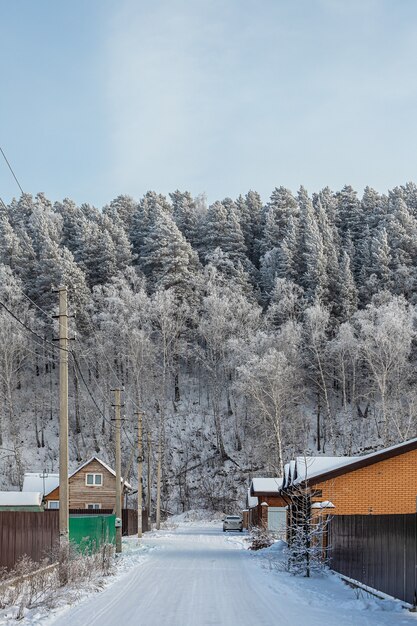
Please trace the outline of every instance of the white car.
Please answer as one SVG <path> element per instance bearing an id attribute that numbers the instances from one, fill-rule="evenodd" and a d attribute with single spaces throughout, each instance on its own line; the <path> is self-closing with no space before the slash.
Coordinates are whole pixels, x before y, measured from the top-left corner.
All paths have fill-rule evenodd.
<path id="1" fill-rule="evenodd" d="M 230 530 L 238 531 L 242 532 L 243 528 L 243 521 L 242 517 L 238 516 L 226 516 L 223 520 L 223 532 Z"/>

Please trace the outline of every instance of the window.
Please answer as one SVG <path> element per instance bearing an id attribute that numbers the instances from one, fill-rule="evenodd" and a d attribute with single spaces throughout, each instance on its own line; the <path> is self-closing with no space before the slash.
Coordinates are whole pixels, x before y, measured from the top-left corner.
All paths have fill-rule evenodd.
<path id="1" fill-rule="evenodd" d="M 48 501 L 48 509 L 59 509 L 59 501 L 54 501 L 50 500 L 52 501 Z"/>
<path id="2" fill-rule="evenodd" d="M 101 504 L 97 503 L 89 503 L 87 504 L 86 505 L 86 509 L 95 510 L 101 509 Z"/>
<path id="3" fill-rule="evenodd" d="M 89 486 L 102 486 L 103 482 L 103 475 L 101 474 L 90 473 L 86 474 L 86 485 Z"/>

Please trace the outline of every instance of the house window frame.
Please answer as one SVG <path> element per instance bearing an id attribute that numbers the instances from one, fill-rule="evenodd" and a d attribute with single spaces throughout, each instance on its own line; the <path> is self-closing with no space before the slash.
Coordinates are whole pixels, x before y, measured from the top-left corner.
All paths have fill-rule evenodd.
<path id="1" fill-rule="evenodd" d="M 92 472 L 88 472 L 85 476 L 85 485 L 88 487 L 102 487 L 103 485 L 103 473 Z M 93 476 L 93 482 L 92 484 L 88 483 L 88 476 Z M 96 477 L 100 475 L 100 483 L 96 483 Z"/>
<path id="2" fill-rule="evenodd" d="M 59 500 L 48 500 L 48 504 L 47 506 L 48 510 L 59 510 L 59 504 Z M 57 504 L 58 506 L 51 506 L 51 504 Z"/>
<path id="3" fill-rule="evenodd" d="M 102 507 L 101 503 L 86 503 L 84 507 L 88 510 L 101 510 Z"/>

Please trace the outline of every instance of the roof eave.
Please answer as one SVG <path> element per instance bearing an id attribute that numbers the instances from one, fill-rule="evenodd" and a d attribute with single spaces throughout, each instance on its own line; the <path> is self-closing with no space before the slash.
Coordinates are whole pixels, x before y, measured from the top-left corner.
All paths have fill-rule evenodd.
<path id="1" fill-rule="evenodd" d="M 292 487 L 306 486 L 307 485 L 311 486 L 340 476 L 374 464 L 417 449 L 417 438 L 398 446 L 367 455 L 357 460 L 316 475 L 308 477 L 295 484 L 293 483 L 288 486 L 288 490 Z"/>

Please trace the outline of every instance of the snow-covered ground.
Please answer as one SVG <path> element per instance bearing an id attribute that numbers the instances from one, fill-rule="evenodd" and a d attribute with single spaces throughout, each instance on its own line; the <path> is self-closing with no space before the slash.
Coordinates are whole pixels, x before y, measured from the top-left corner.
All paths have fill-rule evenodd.
<path id="1" fill-rule="evenodd" d="M 321 626 L 325 624 L 343 626 L 395 626 L 401 624 L 416 624 L 414 615 L 401 608 L 401 603 L 388 600 L 379 600 L 348 587 L 333 573 L 310 579 L 294 577 L 276 568 L 275 564 L 281 557 L 280 545 L 255 553 L 245 550 L 244 533 L 223 534 L 219 519 L 209 522 L 195 521 L 196 514 L 174 519 L 164 530 L 147 534 L 143 540 L 143 547 L 138 551 L 136 538 L 129 538 L 125 543 L 125 553 L 118 573 L 101 592 L 85 597 L 72 606 L 56 610 L 47 617 L 33 615 L 25 623 L 53 626 L 136 626 L 141 623 L 151 626 L 200 626 L 211 625 L 224 626 Z"/>

